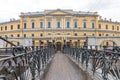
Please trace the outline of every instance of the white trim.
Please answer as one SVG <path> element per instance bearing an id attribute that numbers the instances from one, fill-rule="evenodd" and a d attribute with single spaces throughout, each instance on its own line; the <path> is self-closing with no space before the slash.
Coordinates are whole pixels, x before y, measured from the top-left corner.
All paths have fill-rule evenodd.
<path id="1" fill-rule="evenodd" d="M 95 28 L 95 21 L 93 19 L 91 22 L 91 29 L 96 29 Z M 93 28 L 92 24 L 94 23 L 94 28 Z"/>
<path id="2" fill-rule="evenodd" d="M 64 22 L 66 23 L 65 26 L 66 24 L 65 28 L 69 29 L 71 28 L 70 23 L 70 21 L 68 20 Z M 69 22 L 69 28 L 67 26 L 67 22 Z"/>
<path id="3" fill-rule="evenodd" d="M 47 29 L 50 29 L 52 28 L 51 21 L 47 21 Z M 48 26 L 48 22 L 50 22 L 50 28 Z"/>
<path id="4" fill-rule="evenodd" d="M 87 27 L 87 21 L 85 20 L 84 19 L 82 25 L 84 29 L 84 21 L 86 24 L 86 29 Z"/>
<path id="5" fill-rule="evenodd" d="M 78 28 L 78 21 L 76 20 L 74 20 L 74 27 L 75 29 Z M 77 22 L 77 27 L 75 27 L 75 22 Z"/>
<path id="6" fill-rule="evenodd" d="M 43 29 L 44 27 L 44 21 L 41 21 L 40 20 L 39 25 L 40 30 L 41 29 Z M 43 25 L 42 28 L 41 27 L 41 22 L 42 22 Z"/>
<path id="7" fill-rule="evenodd" d="M 61 21 L 56 21 L 56 28 L 58 28 L 59 30 L 61 27 Z M 60 22 L 60 24 L 59 28 L 58 27 L 58 22 Z"/>
<path id="8" fill-rule="evenodd" d="M 34 29 L 35 27 L 35 21 L 31 21 L 31 29 Z M 34 28 L 32 28 L 32 23 L 34 23 Z"/>

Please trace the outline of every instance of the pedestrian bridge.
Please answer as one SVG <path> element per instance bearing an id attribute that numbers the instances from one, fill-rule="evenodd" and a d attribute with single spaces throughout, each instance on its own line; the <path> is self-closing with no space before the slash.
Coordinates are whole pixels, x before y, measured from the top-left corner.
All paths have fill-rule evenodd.
<path id="1" fill-rule="evenodd" d="M 39 48 L 35 49 L 35 48 L 31 51 L 25 51 L 18 54 L 19 53 L 17 53 L 12 56 L 0 59 L 0 80 L 120 80 L 120 52 L 119 54 L 120 49 L 118 47 L 111 51 L 106 51 L 105 49 L 102 51 L 89 49 L 79 48 L 64 48 L 63 51 L 56 51 L 56 49 L 52 48 Z"/>
<path id="2" fill-rule="evenodd" d="M 60 52 L 57 52 L 54 57 L 48 69 L 43 78 L 43 80 L 92 80 L 90 76 L 84 71 L 76 64 L 69 58 L 64 54 Z"/>

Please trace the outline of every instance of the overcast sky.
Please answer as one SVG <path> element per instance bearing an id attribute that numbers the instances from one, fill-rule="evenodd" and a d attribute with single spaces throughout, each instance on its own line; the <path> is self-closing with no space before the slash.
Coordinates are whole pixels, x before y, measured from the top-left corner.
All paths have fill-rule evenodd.
<path id="1" fill-rule="evenodd" d="M 46 9 L 59 9 L 57 8 L 64 9 L 72 9 L 76 11 L 91 11 L 95 12 L 95 11 L 104 18 L 110 19 L 111 17 L 113 21 L 117 21 L 120 22 L 120 0 L 0 0 L 0 22 L 6 21 L 10 19 L 11 18 L 19 19 L 19 16 L 21 12 L 31 12 L 42 11 Z"/>

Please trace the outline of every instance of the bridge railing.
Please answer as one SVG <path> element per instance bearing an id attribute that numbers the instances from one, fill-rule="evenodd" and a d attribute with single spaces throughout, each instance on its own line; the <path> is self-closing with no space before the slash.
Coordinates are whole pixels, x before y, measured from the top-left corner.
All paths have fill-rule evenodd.
<path id="1" fill-rule="evenodd" d="M 104 50 L 97 50 L 97 46 L 96 49 L 78 48 L 66 48 L 62 51 L 74 59 L 79 65 L 79 62 L 82 66 L 82 68 L 83 68 L 87 71 L 92 71 L 94 77 L 96 74 L 100 79 L 107 80 L 120 80 L 120 48 L 118 47 L 116 47 L 112 50 L 106 50 L 104 47 Z"/>
<path id="2" fill-rule="evenodd" d="M 41 76 L 41 75 L 44 71 L 47 65 L 50 61 L 52 57 L 55 53 L 55 49 L 53 48 L 42 48 L 38 49 L 38 48 L 35 50 L 31 50 L 33 51 L 26 52 L 12 56 L 4 58 L 1 58 L 0 61 L 0 79 L 5 80 L 40 80 Z"/>

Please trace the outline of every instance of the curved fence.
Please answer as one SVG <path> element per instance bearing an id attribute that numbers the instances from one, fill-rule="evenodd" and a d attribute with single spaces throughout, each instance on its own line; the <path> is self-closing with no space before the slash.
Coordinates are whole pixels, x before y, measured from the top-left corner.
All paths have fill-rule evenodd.
<path id="1" fill-rule="evenodd" d="M 83 69 L 84 68 L 86 71 L 94 73 L 93 74 L 93 76 L 98 78 L 98 80 L 100 79 L 101 80 L 120 80 L 120 49 L 119 47 L 115 47 L 111 50 L 108 50 L 104 48 L 104 50 L 97 50 L 97 46 L 96 49 L 92 50 L 94 49 L 77 48 L 66 48 L 62 51 L 66 54 L 70 56 L 70 58 L 71 58 L 76 61 L 79 65 L 80 63 Z"/>
<path id="2" fill-rule="evenodd" d="M 40 80 L 41 78 L 41 76 L 45 69 L 47 65 L 51 60 L 52 56 L 54 56 L 55 52 L 55 49 L 53 48 L 44 48 L 46 49 L 41 48 L 36 50 L 35 50 L 27 52 L 28 51 L 22 52 L 19 54 L 12 56 L 4 58 L 1 58 L 0 61 L 0 80 L 2 79 L 3 80 Z"/>

